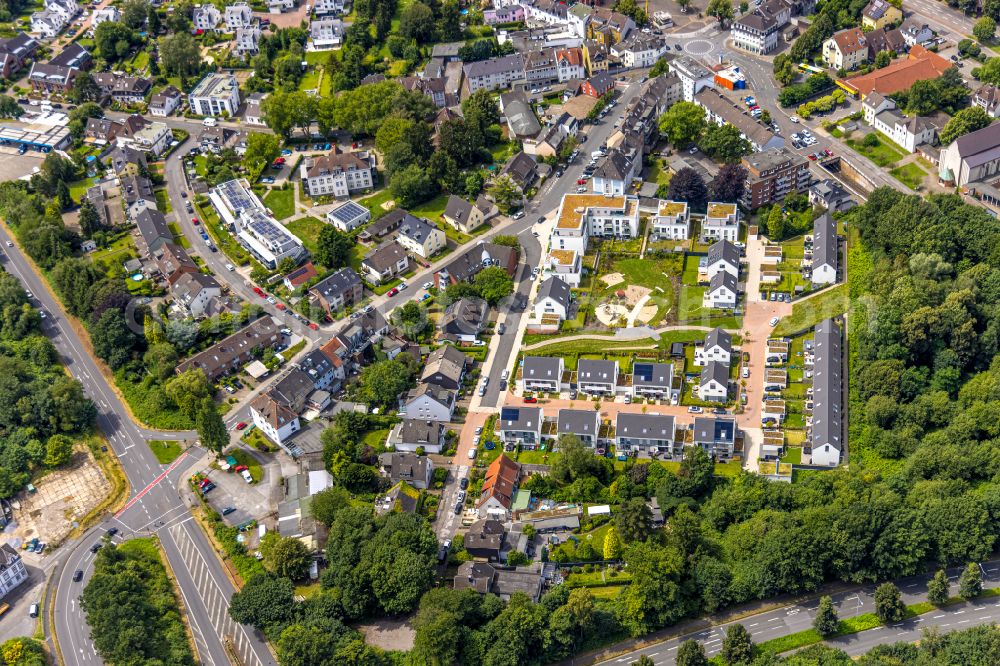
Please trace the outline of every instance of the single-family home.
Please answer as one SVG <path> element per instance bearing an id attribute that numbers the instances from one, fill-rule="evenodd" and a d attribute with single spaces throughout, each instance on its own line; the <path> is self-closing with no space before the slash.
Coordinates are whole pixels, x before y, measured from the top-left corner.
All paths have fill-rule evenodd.
<path id="1" fill-rule="evenodd" d="M 508 175 L 518 187 L 524 192 L 534 185 L 538 178 L 537 163 L 531 156 L 522 151 L 518 153 L 506 163 L 501 171 L 501 175 Z"/>
<path id="2" fill-rule="evenodd" d="M 246 57 L 256 55 L 259 51 L 259 46 L 262 35 L 260 24 L 255 22 L 248 26 L 239 28 L 236 32 L 234 41 L 235 45 L 234 51 L 238 55 Z"/>
<path id="3" fill-rule="evenodd" d="M 398 229 L 396 240 L 410 252 L 426 260 L 446 247 L 446 237 L 443 231 L 424 219 L 415 217 L 407 213 Z"/>
<path id="4" fill-rule="evenodd" d="M 831 179 L 827 179 L 819 182 L 811 187 L 809 191 L 809 201 L 810 205 L 824 208 L 831 212 L 843 212 L 851 209 L 858 204 L 840 183 Z"/>
<path id="5" fill-rule="evenodd" d="M 703 300 L 703 307 L 712 308 L 735 308 L 738 300 L 738 283 L 737 278 L 730 273 L 726 272 L 719 272 L 710 279 L 709 286 L 704 295 Z"/>
<path id="6" fill-rule="evenodd" d="M 95 9 L 91 16 L 91 27 L 95 28 L 102 23 L 109 22 L 117 23 L 121 21 L 121 13 L 116 6 L 107 6 L 107 7 Z"/>
<path id="7" fill-rule="evenodd" d="M 347 27 L 341 19 L 337 18 L 323 18 L 313 20 L 310 24 L 310 40 L 313 46 L 317 50 L 322 50 L 338 48 L 342 45 Z"/>
<path id="8" fill-rule="evenodd" d="M 917 44 L 922 44 L 931 40 L 934 36 L 934 32 L 926 22 L 914 15 L 904 20 L 898 29 L 901 33 L 907 45 L 911 47 Z"/>
<path id="9" fill-rule="evenodd" d="M 442 217 L 444 221 L 462 233 L 469 234 L 485 222 L 485 212 L 476 204 L 471 203 L 464 199 L 455 195 L 449 195 L 448 201 Z"/>
<path id="10" fill-rule="evenodd" d="M 539 565 L 511 569 L 497 568 L 485 562 L 469 561 L 461 564 L 454 580 L 454 590 L 472 589 L 480 594 L 492 593 L 504 601 L 509 601 L 512 595 L 520 592 L 536 603 L 541 597 L 543 579 Z"/>
<path id="11" fill-rule="evenodd" d="M 728 365 L 715 361 L 711 361 L 702 370 L 699 381 L 699 396 L 701 400 L 713 402 L 726 402 L 728 395 L 729 371 Z"/>
<path id="12" fill-rule="evenodd" d="M 399 413 L 409 419 L 430 420 L 444 422 L 451 422 L 457 396 L 456 392 L 429 384 L 421 383 L 407 393 L 401 401 Z"/>
<path id="13" fill-rule="evenodd" d="M 676 442 L 674 417 L 667 415 L 618 412 L 616 419 L 615 437 L 616 451 L 622 453 L 675 456 L 682 454 L 683 442 Z"/>
<path id="14" fill-rule="evenodd" d="M 594 192 L 614 196 L 624 196 L 630 187 L 636 171 L 636 164 L 621 151 L 617 149 L 611 149 L 607 154 L 599 159 L 592 176 L 592 188 Z"/>
<path id="15" fill-rule="evenodd" d="M 560 278 L 556 276 L 550 276 L 540 284 L 533 306 L 534 317 L 538 319 L 548 316 L 557 316 L 560 322 L 567 319 L 572 300 L 572 294 L 570 286 Z"/>
<path id="16" fill-rule="evenodd" d="M 581 84 L 580 89 L 581 94 L 599 99 L 613 89 L 614 85 L 614 78 L 605 72 L 601 72 L 592 76 Z"/>
<path id="17" fill-rule="evenodd" d="M 990 84 L 984 84 L 975 90 L 970 99 L 971 104 L 982 108 L 992 118 L 1000 117 L 1000 88 Z"/>
<path id="18" fill-rule="evenodd" d="M 517 382 L 521 391 L 534 391 L 548 393 L 559 393 L 562 387 L 565 369 L 562 357 L 552 357 L 524 356 Z"/>
<path id="19" fill-rule="evenodd" d="M 664 399 L 671 399 L 673 392 L 673 365 L 669 363 L 662 363 L 640 362 L 633 363 L 632 384 L 632 394 L 633 398 Z"/>
<path id="20" fill-rule="evenodd" d="M 720 272 L 724 272 L 738 278 L 739 274 L 740 258 L 740 250 L 731 242 L 727 240 L 720 240 L 712 244 L 709 248 L 707 255 L 707 262 L 706 266 L 707 276 L 710 279 Z"/>
<path id="21" fill-rule="evenodd" d="M 284 285 L 289 292 L 293 292 L 318 277 L 318 273 L 315 267 L 311 261 L 307 261 L 306 263 L 298 267 L 285 275 L 282 281 Z"/>
<path id="22" fill-rule="evenodd" d="M 148 108 L 150 113 L 155 116 L 164 117 L 171 115 L 177 110 L 181 103 L 184 95 L 175 87 L 171 85 L 164 88 L 157 93 L 153 94 L 150 100 Z"/>
<path id="23" fill-rule="evenodd" d="M 869 47 L 864 33 L 858 28 L 848 28 L 835 33 L 823 43 L 822 54 L 823 61 L 829 66 L 836 69 L 852 70 L 867 62 L 869 58 Z"/>
<path id="24" fill-rule="evenodd" d="M 731 364 L 732 348 L 732 335 L 720 327 L 716 327 L 707 334 L 702 345 L 695 348 L 694 365 L 699 366 L 706 366 L 711 362 L 717 362 L 727 366 Z"/>
<path id="25" fill-rule="evenodd" d="M 466 343 L 471 343 L 476 340 L 486 322 L 489 309 L 488 303 L 481 299 L 468 297 L 459 299 L 447 306 L 438 323 L 438 328 L 443 339 Z"/>
<path id="26" fill-rule="evenodd" d="M 212 276 L 197 272 L 185 272 L 176 279 L 171 285 L 171 292 L 175 299 L 174 304 L 185 313 L 196 319 L 205 317 L 212 301 L 221 297 L 222 290 L 218 282 Z"/>
<path id="27" fill-rule="evenodd" d="M 313 299 L 331 316 L 336 312 L 346 307 L 350 307 L 361 301 L 363 290 L 363 285 L 360 278 L 352 268 L 346 267 L 335 272 L 312 287 L 309 292 Z"/>
<path id="28" fill-rule="evenodd" d="M 394 451 L 417 452 L 419 448 L 425 453 L 440 453 L 445 443 L 445 431 L 441 422 L 437 421 L 410 419 L 404 419 L 390 430 L 386 444 Z"/>
<path id="29" fill-rule="evenodd" d="M 420 377 L 421 382 L 433 385 L 444 389 L 457 390 L 461 388 L 469 358 L 466 354 L 449 344 L 443 344 L 428 355 Z"/>
<path id="30" fill-rule="evenodd" d="M 410 258 L 403 246 L 394 239 L 383 243 L 366 254 L 361 263 L 362 272 L 367 280 L 373 284 L 377 285 L 403 274 L 410 268 Z"/>
<path id="31" fill-rule="evenodd" d="M 393 485 L 401 481 L 405 482 L 417 489 L 426 489 L 432 486 L 433 478 L 433 462 L 429 457 L 422 455 L 417 455 L 408 451 L 383 452 L 379 457 L 380 470 L 382 474 L 388 478 Z"/>
<path id="32" fill-rule="evenodd" d="M 728 417 L 697 417 L 694 422 L 692 432 L 694 445 L 702 448 L 706 453 L 717 461 L 725 461 L 733 457 L 737 430 L 735 419 Z"/>
<path id="33" fill-rule="evenodd" d="M 192 31 L 198 34 L 205 32 L 221 32 L 220 24 L 222 20 L 222 13 L 212 4 L 195 5 L 192 11 Z"/>
<path id="34" fill-rule="evenodd" d="M 487 468 L 479 498 L 476 503 L 477 512 L 480 518 L 490 518 L 506 520 L 509 516 L 520 475 L 520 465 L 502 453 Z"/>
<path id="35" fill-rule="evenodd" d="M 498 520 L 488 519 L 482 519 L 473 523 L 465 534 L 464 541 L 465 550 L 473 557 L 493 561 L 499 560 L 504 541 L 505 533 L 504 524 Z"/>
<path id="36" fill-rule="evenodd" d="M 520 445 L 525 448 L 533 449 L 540 444 L 543 415 L 542 408 L 523 406 L 515 407 L 502 407 L 496 425 L 496 431 L 503 444 Z"/>
<path id="37" fill-rule="evenodd" d="M 618 379 L 619 367 L 616 360 L 587 359 L 582 358 L 578 360 L 577 379 L 577 388 L 584 393 L 599 395 L 614 395 L 618 386 Z"/>
<path id="38" fill-rule="evenodd" d="M 278 399 L 268 391 L 259 395 L 251 401 L 250 408 L 251 419 L 257 428 L 276 444 L 283 447 L 301 428 L 301 424 L 298 413 Z"/>
<path id="39" fill-rule="evenodd" d="M 862 28 L 869 30 L 881 28 L 899 23 L 903 17 L 902 11 L 887 0 L 871 0 L 867 6 L 862 10 Z"/>
<path id="40" fill-rule="evenodd" d="M 557 436 L 568 435 L 574 435 L 580 439 L 582 443 L 592 448 L 596 447 L 600 433 L 600 416 L 598 411 L 593 409 L 560 409 L 557 418 Z"/>
<path id="41" fill-rule="evenodd" d="M 253 11 L 247 2 L 242 1 L 226 6 L 224 14 L 224 21 L 228 32 L 234 33 L 241 28 L 249 27 L 254 21 Z"/>
<path id="42" fill-rule="evenodd" d="M 255 92 L 247 96 L 244 114 L 244 123 L 249 125 L 260 126 L 265 126 L 264 114 L 262 108 L 262 103 L 269 93 Z"/>

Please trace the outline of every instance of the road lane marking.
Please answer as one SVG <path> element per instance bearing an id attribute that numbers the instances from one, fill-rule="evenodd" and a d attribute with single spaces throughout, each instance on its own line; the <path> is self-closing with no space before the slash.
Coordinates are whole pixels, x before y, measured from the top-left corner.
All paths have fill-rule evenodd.
<path id="1" fill-rule="evenodd" d="M 132 506 L 137 502 L 141 502 L 142 497 L 146 495 L 151 489 L 161 481 L 187 457 L 188 453 L 184 452 L 163 472 L 152 481 L 141 491 L 137 495 L 127 502 L 125 506 L 114 515 L 115 519 L 119 517 Z"/>

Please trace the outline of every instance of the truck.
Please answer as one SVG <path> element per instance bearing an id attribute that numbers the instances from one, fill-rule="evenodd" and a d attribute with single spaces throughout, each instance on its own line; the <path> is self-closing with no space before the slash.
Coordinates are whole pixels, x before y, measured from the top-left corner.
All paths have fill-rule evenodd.
<path id="1" fill-rule="evenodd" d="M 596 150 L 591 152 L 591 155 L 592 159 L 598 159 L 604 155 L 604 152 L 601 150 Z"/>

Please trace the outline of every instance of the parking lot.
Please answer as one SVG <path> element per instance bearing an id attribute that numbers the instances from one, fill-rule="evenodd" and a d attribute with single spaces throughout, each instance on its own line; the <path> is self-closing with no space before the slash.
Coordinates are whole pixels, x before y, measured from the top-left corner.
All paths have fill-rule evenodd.
<path id="1" fill-rule="evenodd" d="M 269 465 L 262 465 L 263 477 L 252 484 L 248 484 L 240 473 L 233 471 L 224 471 L 214 467 L 207 469 L 203 472 L 216 487 L 205 495 L 205 499 L 212 508 L 221 514 L 228 508 L 233 507 L 234 511 L 222 517 L 228 525 L 234 526 L 252 519 L 260 520 L 268 515 L 271 511 L 269 499 L 273 485 L 280 482 L 280 475 L 270 474 Z"/>
<path id="2" fill-rule="evenodd" d="M 29 151 L 23 154 L 18 154 L 18 148 L 9 146 L 0 146 L 0 156 L 13 156 L 17 159 L 0 159 L 0 181 L 16 180 L 31 175 L 35 169 L 39 168 L 44 160 L 45 154 L 33 151 Z"/>

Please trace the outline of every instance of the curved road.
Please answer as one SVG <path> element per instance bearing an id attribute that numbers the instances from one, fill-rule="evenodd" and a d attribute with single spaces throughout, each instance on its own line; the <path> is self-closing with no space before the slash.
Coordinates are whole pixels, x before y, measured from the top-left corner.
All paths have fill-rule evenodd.
<path id="1" fill-rule="evenodd" d="M 131 499 L 121 513 L 88 533 L 86 537 L 55 552 L 61 567 L 53 598 L 55 626 L 51 628 L 57 636 L 64 663 L 70 664 L 100 664 L 77 599 L 92 571 L 93 555 L 89 549 L 107 527 L 116 526 L 122 533 L 116 538 L 155 534 L 159 538 L 178 583 L 202 663 L 223 665 L 230 663 L 222 641 L 229 641 L 246 666 L 263 666 L 275 663 L 266 645 L 252 628 L 237 625 L 228 618 L 228 601 L 234 589 L 201 529 L 194 524 L 178 488 L 183 488 L 183 472 L 201 456 L 201 449 L 190 448 L 170 471 L 159 464 L 146 442 L 152 439 L 194 439 L 194 432 L 157 432 L 140 428 L 112 389 L 45 283 L 16 246 L 7 248 L 2 265 L 33 293 L 35 304 L 48 313 L 42 329 L 51 338 L 67 370 L 80 382 L 98 410 L 97 423 L 122 465 L 132 489 Z M 75 584 L 70 580 L 76 570 L 84 571 L 84 581 Z M 5 230 L 0 230 L 0 242 L 13 241 Z"/>

